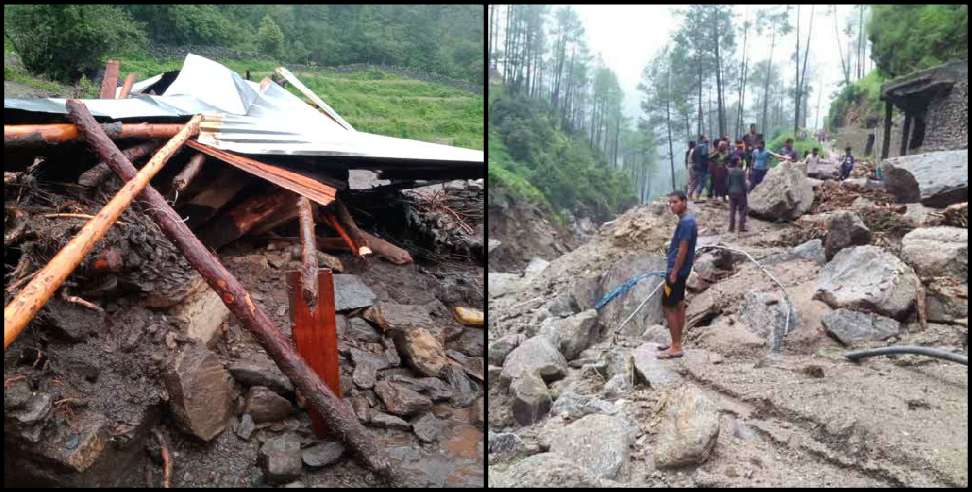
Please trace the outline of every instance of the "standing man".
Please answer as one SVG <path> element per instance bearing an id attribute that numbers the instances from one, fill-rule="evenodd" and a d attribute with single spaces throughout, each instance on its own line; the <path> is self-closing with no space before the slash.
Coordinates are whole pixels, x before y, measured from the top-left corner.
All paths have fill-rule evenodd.
<path id="1" fill-rule="evenodd" d="M 756 131 L 756 123 L 750 123 L 749 133 L 745 134 L 742 138 L 745 145 L 746 159 L 746 164 L 745 169 L 749 170 L 752 166 L 753 157 L 752 154 L 757 142 L 763 140 L 762 134 L 758 134 Z"/>
<path id="2" fill-rule="evenodd" d="M 686 193 L 691 196 L 691 191 L 695 186 L 697 178 L 694 171 L 694 151 L 696 144 L 694 140 L 688 142 L 688 148 L 685 155 L 685 164 L 688 180 L 686 187 Z"/>
<path id="3" fill-rule="evenodd" d="M 667 267 L 661 302 L 671 337 L 671 346 L 659 346 L 658 359 L 682 357 L 683 353 L 681 344 L 685 318 L 685 306 L 684 302 L 685 284 L 694 263 L 697 234 L 697 227 L 694 216 L 687 212 L 687 199 L 685 194 L 677 190 L 668 194 L 668 202 L 671 211 L 680 218 L 672 238 L 667 254 Z"/>
<path id="4" fill-rule="evenodd" d="M 696 180 L 695 181 L 696 186 L 690 188 L 688 193 L 691 197 L 695 191 L 694 200 L 698 200 L 701 196 L 703 190 L 706 186 L 709 180 L 708 169 L 708 139 L 701 133 L 697 144 L 693 151 L 694 168 Z"/>
<path id="5" fill-rule="evenodd" d="M 842 181 L 848 178 L 853 168 L 855 163 L 855 159 L 852 155 L 852 150 L 850 146 L 845 147 L 845 154 L 841 158 L 839 170 L 840 175 L 839 179 Z"/>

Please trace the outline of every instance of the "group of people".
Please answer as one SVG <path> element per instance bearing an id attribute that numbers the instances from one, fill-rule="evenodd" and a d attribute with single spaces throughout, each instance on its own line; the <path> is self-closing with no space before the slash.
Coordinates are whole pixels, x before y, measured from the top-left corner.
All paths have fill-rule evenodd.
<path id="1" fill-rule="evenodd" d="M 698 202 L 704 190 L 709 200 L 714 198 L 729 203 L 730 217 L 729 232 L 735 232 L 736 218 L 738 214 L 740 232 L 748 231 L 745 224 L 748 205 L 748 193 L 761 183 L 769 169 L 769 158 L 775 158 L 783 162 L 792 163 L 798 161 L 798 153 L 793 147 L 793 138 L 786 139 L 780 154 L 766 149 L 763 134 L 757 133 L 755 124 L 751 124 L 748 133 L 737 139 L 732 147 L 728 138 L 723 136 L 711 143 L 704 134 L 700 134 L 698 141 L 689 141 L 685 157 L 685 164 L 689 174 L 686 195 L 689 200 Z M 848 146 L 839 167 L 839 180 L 847 179 L 855 161 Z M 808 171 L 818 169 L 822 161 L 818 148 L 814 148 L 806 160 Z"/>

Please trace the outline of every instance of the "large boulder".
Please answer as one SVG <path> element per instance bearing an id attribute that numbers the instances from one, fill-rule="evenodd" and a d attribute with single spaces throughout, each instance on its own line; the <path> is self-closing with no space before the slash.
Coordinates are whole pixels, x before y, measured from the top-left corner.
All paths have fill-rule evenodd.
<path id="1" fill-rule="evenodd" d="M 820 300 L 834 308 L 847 308 L 866 311 L 871 311 L 900 320 L 905 317 L 915 301 L 917 295 L 918 277 L 911 267 L 890 253 L 876 246 L 859 246 L 841 250 L 820 272 L 815 288 L 814 299 Z"/>
<path id="2" fill-rule="evenodd" d="M 547 337 L 538 335 L 529 339 L 522 343 L 507 356 L 500 378 L 509 383 L 525 373 L 535 373 L 544 380 L 548 382 L 562 378 L 567 372 L 567 362 L 561 353 L 552 345 Z"/>
<path id="3" fill-rule="evenodd" d="M 489 364 L 497 366 L 502 366 L 507 356 L 520 344 L 526 340 L 526 336 L 518 333 L 516 334 L 509 334 L 496 340 L 488 345 L 488 360 Z"/>
<path id="4" fill-rule="evenodd" d="M 489 298 L 494 298 L 506 295 L 520 290 L 524 287 L 525 283 L 523 279 L 519 274 L 503 273 L 497 273 L 489 272 L 487 275 L 487 289 Z"/>
<path id="5" fill-rule="evenodd" d="M 551 409 L 551 413 L 555 415 L 559 415 L 567 420 L 576 420 L 586 415 L 599 413 L 611 415 L 617 413 L 615 406 L 611 403 L 591 396 L 581 395 L 569 390 L 560 394 L 554 403 Z"/>
<path id="6" fill-rule="evenodd" d="M 529 425 L 542 419 L 548 412 L 551 406 L 551 397 L 542 379 L 534 373 L 525 373 L 515 380 L 510 387 L 510 392 L 513 397 L 512 413 L 515 420 L 521 425 Z"/>
<path id="7" fill-rule="evenodd" d="M 953 322 L 960 319 L 968 319 L 968 284 L 964 282 L 960 283 L 951 278 L 937 279 L 937 278 L 928 283 L 926 293 L 927 317 L 929 321 L 944 322 Z"/>
<path id="8" fill-rule="evenodd" d="M 547 319 L 542 327 L 539 334 L 547 337 L 553 345 L 557 347 L 567 360 L 571 360 L 575 358 L 595 340 L 598 334 L 598 311 L 591 309 L 568 318 L 560 320 Z"/>
<path id="9" fill-rule="evenodd" d="M 828 225 L 828 230 L 825 243 L 824 242 L 826 258 L 829 260 L 840 250 L 855 245 L 864 245 L 869 243 L 871 239 L 871 232 L 856 213 L 847 211 L 840 211 L 831 216 Z"/>
<path id="10" fill-rule="evenodd" d="M 227 420 L 232 416 L 233 402 L 235 398 L 231 377 L 217 356 L 203 346 L 196 344 L 189 344 L 167 365 L 164 375 L 164 382 L 169 395 L 170 408 L 179 426 L 190 434 L 207 442 L 224 430 Z"/>
<path id="11" fill-rule="evenodd" d="M 794 257 L 811 261 L 813 261 L 819 265 L 824 265 L 827 261 L 825 250 L 823 246 L 823 242 L 819 239 L 814 239 L 805 242 L 791 249 L 790 254 Z"/>
<path id="12" fill-rule="evenodd" d="M 900 330 L 900 324 L 895 320 L 871 313 L 864 313 L 842 308 L 827 313 L 821 319 L 822 325 L 829 334 L 845 345 L 852 345 L 857 342 L 866 341 L 877 341 L 884 340 L 898 334 Z"/>
<path id="13" fill-rule="evenodd" d="M 805 175 L 795 166 L 783 164 L 770 169 L 764 179 L 749 195 L 748 202 L 749 212 L 752 216 L 767 220 L 793 220 L 810 210 L 814 197 L 813 190 Z"/>
<path id="14" fill-rule="evenodd" d="M 745 294 L 740 318 L 750 331 L 761 338 L 774 342 L 779 342 L 784 334 L 793 331 L 798 325 L 800 319 L 792 303 L 788 303 L 779 291 L 765 292 L 756 292 L 750 291 Z M 787 307 L 789 311 L 789 323 L 787 328 Z M 780 338 L 773 340 L 770 339 L 775 336 Z"/>
<path id="15" fill-rule="evenodd" d="M 658 344 L 654 343 L 645 343 L 635 349 L 631 354 L 632 361 L 637 381 L 644 381 L 653 388 L 662 388 L 676 386 L 682 383 L 682 378 L 674 369 L 670 360 L 659 360 L 657 356 L 658 352 Z"/>
<path id="16" fill-rule="evenodd" d="M 599 322 L 603 328 L 602 336 L 613 336 L 618 327 L 659 284 L 662 280 L 657 277 L 648 277 L 640 281 L 626 293 L 615 298 L 599 311 Z M 667 264 L 666 258 L 662 256 L 630 256 L 621 260 L 601 277 L 600 293 L 607 293 L 621 285 L 635 275 L 646 272 L 665 271 Z M 625 331 L 639 334 L 652 324 L 662 323 L 664 318 L 659 298 L 661 292 L 656 292 L 654 302 L 649 301 L 636 316 L 628 322 L 629 326 L 625 326 Z"/>
<path id="17" fill-rule="evenodd" d="M 634 441 L 636 429 L 622 417 L 599 414 L 588 415 L 565 427 L 556 430 L 550 438 L 550 451 L 571 460 L 593 476 L 600 478 L 614 478 L 628 458 L 629 447 Z"/>
<path id="18" fill-rule="evenodd" d="M 513 464 L 502 471 L 494 471 L 490 467 L 489 476 L 489 483 L 490 487 L 511 488 L 531 488 L 535 487 L 550 488 L 575 487 L 598 487 L 600 482 L 572 459 L 556 453 L 542 453 L 530 456 Z"/>
<path id="19" fill-rule="evenodd" d="M 692 385 L 684 385 L 674 389 L 667 395 L 663 419 L 657 437 L 657 442 L 652 451 L 655 464 L 659 468 L 698 464 L 703 463 L 710 455 L 716 444 L 720 428 L 718 404 L 704 395 L 700 389 Z"/>
<path id="20" fill-rule="evenodd" d="M 530 261 L 526 268 L 525 267 L 524 274 L 527 276 L 538 274 L 542 272 L 549 266 L 549 262 L 539 257 L 533 257 Z"/>
<path id="21" fill-rule="evenodd" d="M 922 277 L 949 276 L 963 281 L 968 275 L 968 230 L 963 228 L 942 226 L 916 229 L 905 235 L 902 240 L 902 258 L 916 270 Z"/>
<path id="22" fill-rule="evenodd" d="M 886 189 L 901 203 L 911 203 L 920 201 L 923 205 L 941 208 L 957 203 L 968 201 L 968 149 L 943 151 L 889 158 L 882 163 L 882 170 Z"/>

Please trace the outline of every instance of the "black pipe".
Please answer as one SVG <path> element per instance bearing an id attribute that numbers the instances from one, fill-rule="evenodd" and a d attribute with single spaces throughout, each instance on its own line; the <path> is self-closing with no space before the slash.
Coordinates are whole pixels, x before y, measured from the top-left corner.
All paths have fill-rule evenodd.
<path id="1" fill-rule="evenodd" d="M 932 357 L 939 358 L 962 364 L 967 366 L 967 356 L 962 355 L 935 348 L 916 346 L 891 346 L 872 349 L 861 350 L 844 353 L 844 356 L 853 361 L 873 356 L 903 354 L 911 354 L 924 355 Z"/>

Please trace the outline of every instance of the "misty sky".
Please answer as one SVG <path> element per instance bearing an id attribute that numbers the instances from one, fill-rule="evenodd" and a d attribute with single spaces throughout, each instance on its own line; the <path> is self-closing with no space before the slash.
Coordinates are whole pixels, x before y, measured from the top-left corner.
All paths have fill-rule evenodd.
<path id="1" fill-rule="evenodd" d="M 668 42 L 678 23 L 673 11 L 683 6 L 661 5 L 575 5 L 585 29 L 587 42 L 593 54 L 600 53 L 606 65 L 616 73 L 625 95 L 625 114 L 630 117 L 640 116 L 640 94 L 636 89 L 642 70 L 652 56 Z M 841 78 L 841 66 L 835 39 L 833 17 L 829 15 L 829 5 L 816 5 L 807 74 L 814 86 L 818 77 L 810 72 L 815 69 L 823 75 L 825 84 L 820 103 L 820 122 L 821 126 L 829 107 L 830 97 Z M 773 55 L 774 66 L 784 62 L 788 68 L 793 66 L 790 58 L 795 48 L 796 38 L 793 33 L 787 36 L 778 36 Z M 770 49 L 769 35 L 754 39 L 755 31 L 750 29 L 749 38 L 750 68 L 758 61 L 768 58 Z M 805 4 L 801 9 L 801 58 L 808 29 L 810 6 Z M 753 20 L 756 10 L 766 6 L 760 5 L 734 5 L 739 24 L 747 13 Z M 849 15 L 857 15 L 854 6 L 838 5 L 839 25 L 842 31 Z M 817 94 L 812 94 L 809 104 L 808 126 L 814 127 L 816 115 Z M 741 64 L 742 35 L 737 33 L 737 53 L 723 60 Z M 793 70 L 783 70 L 786 83 L 793 83 Z M 727 103 L 734 103 L 736 99 L 735 91 L 726 91 Z M 795 25 L 795 9 L 791 21 Z M 560 6 L 553 6 L 550 11 L 554 11 Z M 845 43 L 842 48 L 847 56 Z"/>

